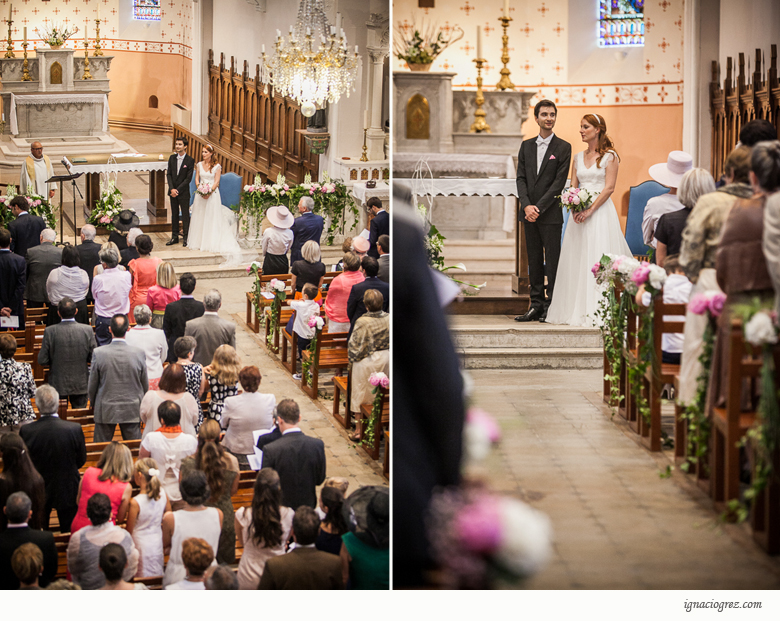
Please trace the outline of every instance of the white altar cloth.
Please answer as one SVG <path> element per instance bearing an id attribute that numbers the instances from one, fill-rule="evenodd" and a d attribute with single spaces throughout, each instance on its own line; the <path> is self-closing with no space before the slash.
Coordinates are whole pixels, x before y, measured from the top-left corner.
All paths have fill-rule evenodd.
<path id="1" fill-rule="evenodd" d="M 92 163 L 88 164 L 81 164 L 73 163 L 72 168 L 72 173 L 107 173 L 130 172 L 143 172 L 163 170 L 167 170 L 168 164 L 167 159 L 161 161 L 135 162 L 127 162 L 107 164 L 96 164 Z"/>
<path id="2" fill-rule="evenodd" d="M 388 204 L 390 193 L 390 188 L 388 184 L 382 181 L 377 181 L 375 188 L 367 188 L 365 181 L 361 182 L 356 182 L 352 187 L 352 193 L 361 205 L 365 206 L 369 198 L 376 197 L 382 200 L 383 204 L 386 208 L 390 206 Z"/>
<path id="3" fill-rule="evenodd" d="M 102 93 L 94 94 L 67 94 L 63 93 L 20 95 L 10 94 L 10 127 L 12 135 L 19 135 L 16 106 L 42 105 L 59 104 L 84 103 L 103 103 L 102 132 L 108 132 L 108 123 L 109 111 L 108 96 Z"/>

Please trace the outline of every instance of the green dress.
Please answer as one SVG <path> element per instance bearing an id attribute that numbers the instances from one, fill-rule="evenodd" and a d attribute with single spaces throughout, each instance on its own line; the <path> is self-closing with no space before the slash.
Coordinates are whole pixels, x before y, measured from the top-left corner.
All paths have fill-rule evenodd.
<path id="1" fill-rule="evenodd" d="M 224 490 L 219 500 L 215 502 L 211 499 L 205 503 L 205 506 L 219 508 L 223 514 L 223 521 L 216 558 L 217 562 L 221 564 L 234 564 L 236 560 L 235 552 L 236 548 L 234 509 L 230 492 L 235 478 L 240 474 L 236 471 L 225 469 L 225 477 Z M 184 459 L 181 463 L 181 473 L 182 479 L 190 472 L 196 469 L 194 455 Z"/>
<path id="2" fill-rule="evenodd" d="M 389 548 L 376 548 L 365 543 L 351 532 L 342 536 L 343 542 L 351 558 L 349 566 L 350 583 L 351 589 L 370 590 L 389 590 Z"/>

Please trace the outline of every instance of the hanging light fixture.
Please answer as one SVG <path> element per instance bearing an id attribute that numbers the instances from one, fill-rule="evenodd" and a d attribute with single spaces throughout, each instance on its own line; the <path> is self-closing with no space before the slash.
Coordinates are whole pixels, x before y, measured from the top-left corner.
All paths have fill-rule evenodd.
<path id="1" fill-rule="evenodd" d="M 357 75 L 360 59 L 357 45 L 351 53 L 347 48 L 346 38 L 338 14 L 336 26 L 329 25 L 325 14 L 322 0 L 301 0 L 295 25 L 291 27 L 286 40 L 278 29 L 274 54 L 270 58 L 266 57 L 264 46 L 262 51 L 263 67 L 263 81 L 272 85 L 277 93 L 295 99 L 300 105 L 303 116 L 310 117 L 315 114 L 317 107 L 322 108 L 326 102 L 336 103 L 344 92 L 348 96 Z"/>

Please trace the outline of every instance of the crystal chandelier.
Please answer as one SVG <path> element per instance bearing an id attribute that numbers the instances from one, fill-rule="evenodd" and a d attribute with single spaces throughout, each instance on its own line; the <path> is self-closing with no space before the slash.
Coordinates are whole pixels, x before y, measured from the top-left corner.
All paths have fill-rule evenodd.
<path id="1" fill-rule="evenodd" d="M 296 24 L 291 26 L 287 41 L 278 29 L 275 51 L 270 59 L 266 57 L 264 46 L 262 50 L 264 82 L 271 84 L 278 93 L 296 100 L 301 106 L 302 113 L 309 118 L 314 114 L 317 107 L 322 108 L 325 102 L 336 103 L 344 92 L 348 95 L 357 75 L 360 61 L 357 45 L 353 53 L 348 51 L 345 36 L 338 16 L 336 27 L 328 23 L 323 6 L 323 0 L 301 0 Z"/>

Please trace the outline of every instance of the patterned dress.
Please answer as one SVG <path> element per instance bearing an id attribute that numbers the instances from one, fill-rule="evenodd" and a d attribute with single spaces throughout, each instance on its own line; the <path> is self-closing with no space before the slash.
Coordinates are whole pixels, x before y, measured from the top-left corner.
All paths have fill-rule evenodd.
<path id="1" fill-rule="evenodd" d="M 31 365 L 27 363 L 20 363 L 11 358 L 0 360 L 0 426 L 12 426 L 36 418 L 31 403 L 36 388 L 34 382 Z"/>
<path id="2" fill-rule="evenodd" d="M 208 417 L 217 421 L 221 421 L 224 405 L 224 399 L 238 394 L 237 384 L 229 385 L 225 385 L 219 382 L 217 378 L 207 373 L 206 376 L 209 383 L 209 389 L 211 393 L 211 400 L 209 406 Z"/>
<path id="3" fill-rule="evenodd" d="M 186 379 L 186 389 L 196 400 L 198 407 L 198 429 L 203 421 L 203 415 L 200 397 L 200 390 L 202 375 L 202 365 L 199 363 L 192 363 L 190 364 L 182 365 Z"/>

